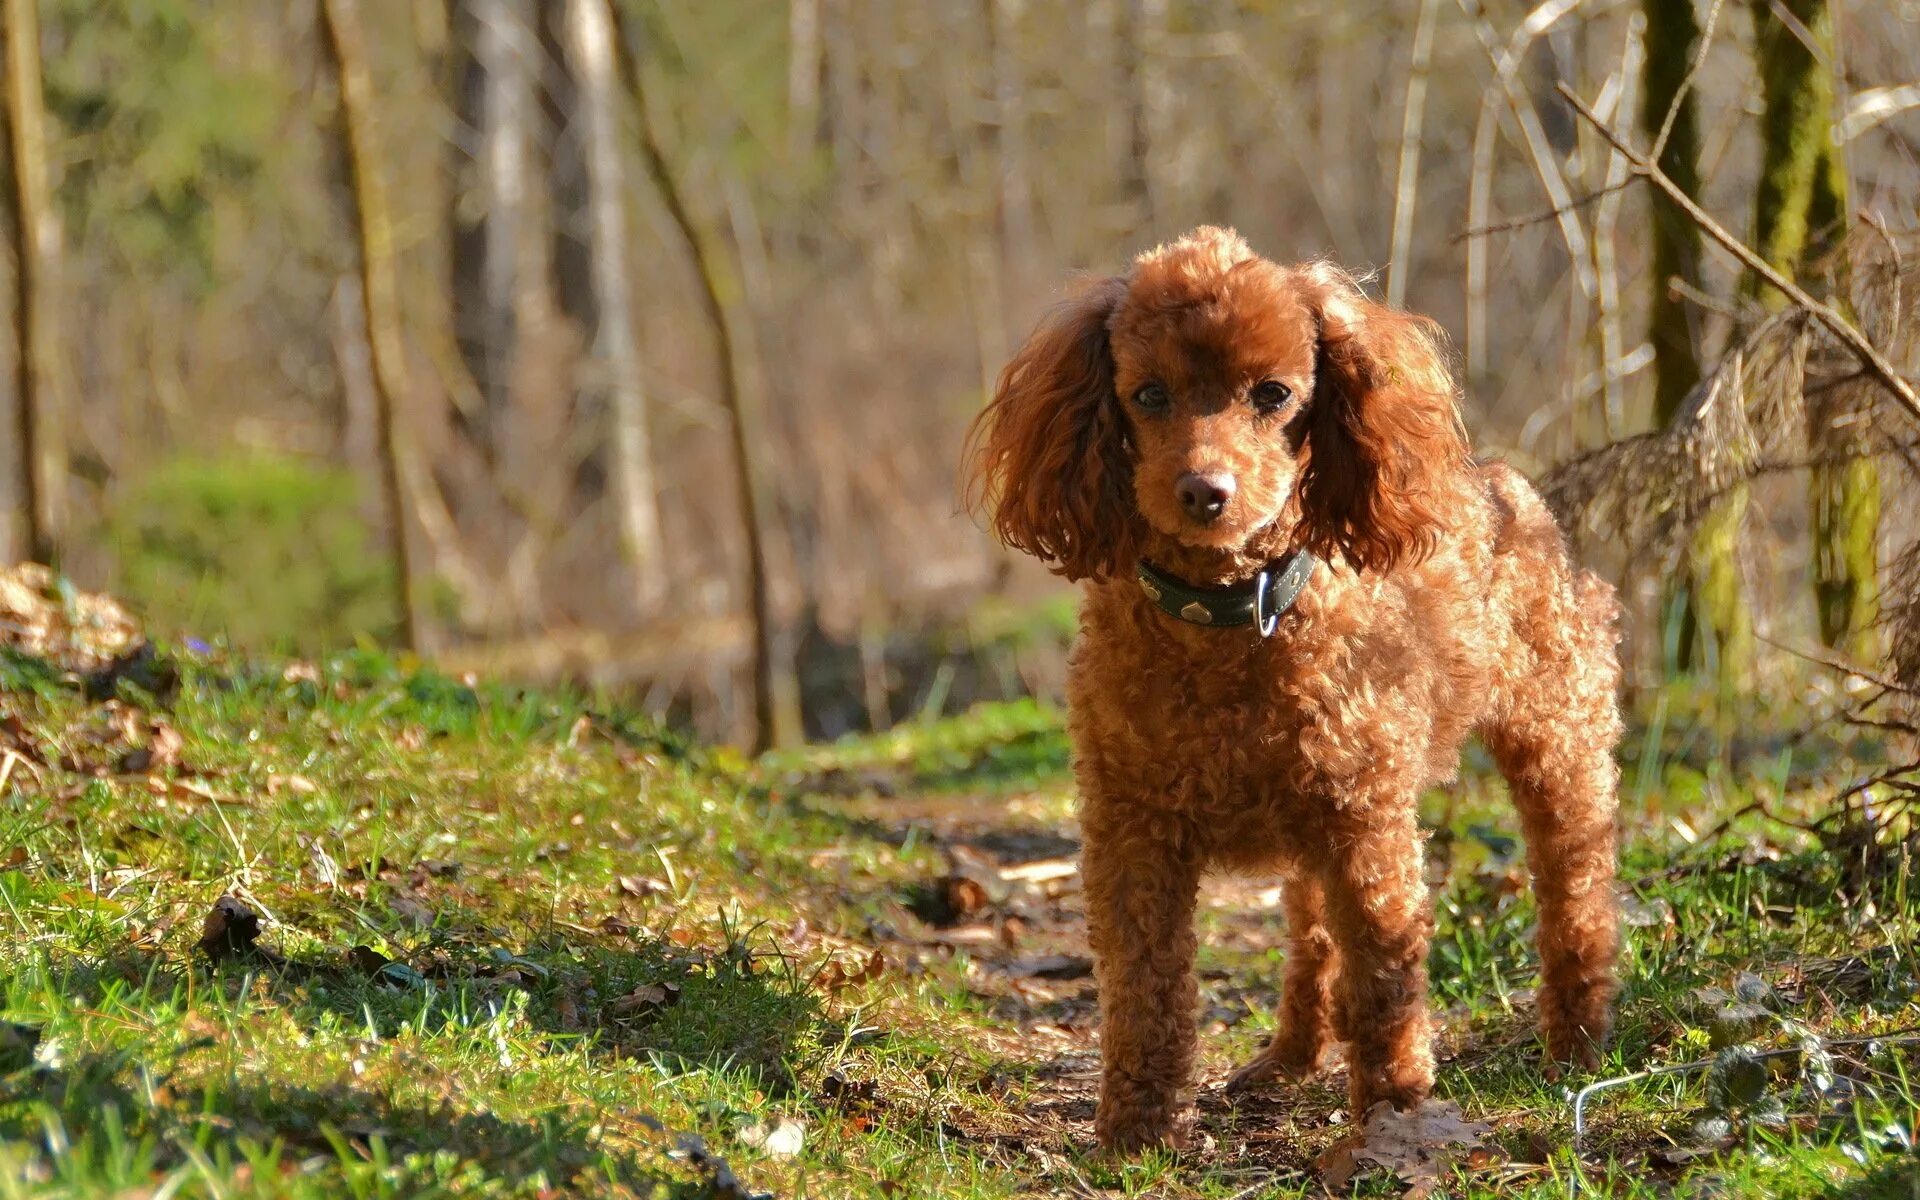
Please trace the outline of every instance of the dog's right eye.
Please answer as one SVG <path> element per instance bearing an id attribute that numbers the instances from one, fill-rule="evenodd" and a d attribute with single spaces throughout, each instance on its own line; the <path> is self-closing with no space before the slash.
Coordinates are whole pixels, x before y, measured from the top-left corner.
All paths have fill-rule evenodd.
<path id="1" fill-rule="evenodd" d="M 1157 383 L 1148 383 L 1137 390 L 1134 395 L 1134 403 L 1143 409 L 1154 411 L 1166 408 L 1171 402 L 1170 395 L 1164 387 Z"/>

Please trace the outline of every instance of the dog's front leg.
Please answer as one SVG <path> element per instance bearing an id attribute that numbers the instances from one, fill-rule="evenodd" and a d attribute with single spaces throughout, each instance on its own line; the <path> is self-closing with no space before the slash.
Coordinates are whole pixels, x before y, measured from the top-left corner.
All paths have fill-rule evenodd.
<path id="1" fill-rule="evenodd" d="M 1102 1082 L 1095 1123 L 1102 1144 L 1123 1151 L 1179 1142 L 1178 1123 L 1195 1053 L 1197 988 L 1194 973 L 1196 945 L 1194 918 L 1201 859 L 1192 831 L 1182 819 L 1141 804 L 1122 807 L 1105 797 L 1088 801 L 1083 810 L 1083 877 L 1101 1011 Z"/>
<path id="2" fill-rule="evenodd" d="M 1401 1110 L 1414 1107 L 1427 1097 L 1433 1083 L 1426 959 L 1432 921 L 1429 893 L 1424 879 L 1422 845 L 1411 796 L 1404 801 L 1385 800 L 1349 810 L 1354 819 L 1341 823 L 1320 869 L 1326 890 L 1327 918 L 1341 959 L 1338 993 L 1344 1033 L 1349 1037 L 1349 1098 L 1357 1121 L 1376 1103 L 1385 1099 Z"/>

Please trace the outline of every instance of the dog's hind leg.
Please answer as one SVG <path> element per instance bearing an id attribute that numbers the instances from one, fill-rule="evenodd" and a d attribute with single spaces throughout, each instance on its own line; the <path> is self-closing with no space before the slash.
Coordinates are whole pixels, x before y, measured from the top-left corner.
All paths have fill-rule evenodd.
<path id="1" fill-rule="evenodd" d="M 1282 893 L 1289 936 L 1283 987 L 1277 1013 L 1278 1028 L 1268 1046 L 1227 1080 L 1228 1092 L 1239 1092 L 1278 1080 L 1297 1080 L 1311 1075 L 1319 1068 L 1327 1046 L 1337 1037 L 1334 991 L 1339 959 L 1326 923 L 1324 886 L 1317 877 L 1303 872 L 1286 879 Z"/>
<path id="2" fill-rule="evenodd" d="M 1619 934 L 1615 885 L 1618 766 L 1613 755 L 1622 731 L 1615 692 L 1619 672 L 1613 646 L 1613 603 L 1603 584 L 1583 571 L 1565 584 L 1551 620 L 1537 620 L 1522 630 L 1534 654 L 1528 670 L 1513 675 L 1507 712 L 1481 732 L 1507 780 L 1520 817 L 1538 912 L 1538 944 L 1543 982 L 1539 997 L 1540 1024 L 1551 1060 L 1594 1067 L 1610 1030 Z"/>

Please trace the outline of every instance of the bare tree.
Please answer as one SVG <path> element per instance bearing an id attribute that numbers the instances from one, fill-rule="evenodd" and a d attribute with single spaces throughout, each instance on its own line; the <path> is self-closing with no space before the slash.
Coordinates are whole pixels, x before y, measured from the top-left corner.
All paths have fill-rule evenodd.
<path id="1" fill-rule="evenodd" d="M 1767 263 L 1790 279 L 1796 277 L 1843 233 L 1847 207 L 1847 174 L 1833 135 L 1835 55 L 1834 16 L 1829 0 L 1755 1 L 1756 61 L 1763 92 L 1763 159 L 1754 210 L 1754 246 Z M 1863 661 L 1872 661 L 1879 603 L 1878 590 L 1881 489 L 1876 463 L 1861 452 L 1848 427 L 1859 425 L 1846 403 L 1858 389 L 1825 389 L 1808 410 L 1813 440 L 1826 460 L 1811 468 L 1814 588 L 1820 635 L 1827 645 L 1851 651 Z M 1778 293 L 1764 287 L 1757 275 L 1748 275 L 1748 291 L 1778 306 Z"/>
<path id="2" fill-rule="evenodd" d="M 396 407 L 411 390 L 408 383 L 392 220 L 385 182 L 378 103 L 374 95 L 365 32 L 355 0 L 321 0 L 326 38 L 338 79 L 341 131 L 350 178 L 366 318 L 366 339 L 372 358 L 383 497 L 387 513 L 403 645 L 412 650 L 420 646 L 412 576 L 408 512 L 403 499 L 402 478 L 404 451 Z"/>
<path id="3" fill-rule="evenodd" d="M 1732 489 L 1721 508 L 1703 519 L 1689 560 L 1672 589 L 1666 606 L 1679 620 L 1677 659 L 1683 668 L 1701 658 L 1703 631 L 1713 640 L 1724 692 L 1739 686 L 1752 645 L 1751 617 L 1743 593 L 1736 550 L 1748 495 L 1743 487 Z M 1639 124 L 1664 174 L 1690 198 L 1700 190 L 1700 130 L 1693 78 L 1704 45 L 1692 0 L 1641 0 L 1647 22 L 1644 75 Z M 1671 425 L 1701 375 L 1691 309 L 1675 288 L 1697 281 L 1703 242 L 1698 227 L 1668 198 L 1656 194 L 1651 205 L 1653 292 L 1649 309 L 1649 340 L 1654 349 L 1654 418 L 1661 429 Z"/>
<path id="4" fill-rule="evenodd" d="M 788 117 L 789 155 L 798 163 L 813 152 L 819 141 L 824 60 L 822 0 L 789 0 Z"/>
<path id="5" fill-rule="evenodd" d="M 531 24 L 523 0 L 452 0 L 449 85 L 455 122 L 451 145 L 454 183 L 448 215 L 450 230 L 451 301 L 455 333 L 468 369 L 484 398 L 485 412 L 474 415 L 478 440 L 493 450 L 511 400 L 516 324 L 516 283 L 529 198 L 531 130 L 534 114 Z"/>
<path id="6" fill-rule="evenodd" d="M 15 330 L 15 411 L 20 547 L 35 560 L 49 564 L 56 558 L 63 521 L 64 457 L 58 431 L 58 375 L 53 361 L 60 344 L 57 310 L 58 236 L 49 198 L 46 128 L 42 83 L 37 0 L 4 0 L 7 79 L 6 109 L 10 164 L 14 190 L 13 250 L 16 267 L 13 309 Z"/>
<path id="7" fill-rule="evenodd" d="M 1153 41 L 1163 30 L 1167 0 L 1109 0 L 1114 6 L 1115 54 L 1124 118 L 1124 135 L 1119 174 L 1123 198 L 1130 204 L 1138 229 L 1154 230 L 1159 219 L 1156 189 L 1151 169 L 1156 118 L 1160 102 L 1161 79 L 1150 59 Z"/>
<path id="8" fill-rule="evenodd" d="M 596 349 L 606 368 L 616 508 L 626 552 L 635 573 L 642 610 L 654 608 L 664 591 L 664 559 L 648 428 L 647 401 L 635 333 L 636 306 L 633 297 L 625 199 L 628 191 L 618 136 L 613 18 L 606 0 L 571 0 L 568 9 L 569 33 L 568 50 L 579 89 L 579 117 L 583 127 L 592 220 L 592 271 L 598 321 Z"/>
<path id="9" fill-rule="evenodd" d="M 1404 305 L 1407 280 L 1410 270 L 1413 222 L 1415 213 L 1428 78 L 1438 0 L 1421 0 L 1412 47 L 1404 105 L 1386 288 L 1387 303 L 1396 306 Z"/>
<path id="10" fill-rule="evenodd" d="M 620 8 L 610 7 L 614 47 L 623 80 L 634 99 L 643 161 L 664 207 L 687 246 L 700 286 L 698 299 L 714 339 L 722 403 L 728 415 L 735 470 L 735 484 L 747 553 L 747 589 L 753 636 L 752 675 L 754 722 L 748 748 L 755 753 L 799 737 L 798 713 L 785 712 L 776 699 L 781 693 L 796 695 L 798 690 L 776 679 L 776 644 L 778 638 L 773 611 L 764 521 L 765 493 L 735 361 L 735 339 L 722 294 L 720 268 L 707 241 L 702 235 L 656 135 L 649 116 L 641 74 Z"/>

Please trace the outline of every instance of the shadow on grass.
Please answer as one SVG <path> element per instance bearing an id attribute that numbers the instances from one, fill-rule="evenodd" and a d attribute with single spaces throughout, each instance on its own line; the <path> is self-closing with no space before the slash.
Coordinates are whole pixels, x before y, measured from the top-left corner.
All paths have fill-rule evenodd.
<path id="1" fill-rule="evenodd" d="M 689 1197 L 744 1194 L 725 1163 L 704 1153 L 686 1154 L 687 1143 L 646 1116 L 628 1117 L 623 1123 L 639 1132 L 643 1145 L 612 1146 L 602 1132 L 605 1116 L 552 1109 L 518 1118 L 462 1109 L 451 1095 L 436 1104 L 399 1102 L 380 1089 L 339 1083 L 321 1087 L 243 1079 L 158 1085 L 125 1052 L 87 1056 L 10 1081 L 0 1113 L 0 1140 L 18 1142 L 61 1162 L 60 1172 L 73 1180 L 160 1176 L 194 1159 L 255 1172 L 264 1166 L 286 1174 L 332 1167 L 347 1173 L 379 1169 L 390 1183 L 457 1185 L 477 1168 L 490 1177 L 518 1182 L 544 1175 L 548 1187 L 596 1190 L 623 1186 L 638 1194 Z"/>

